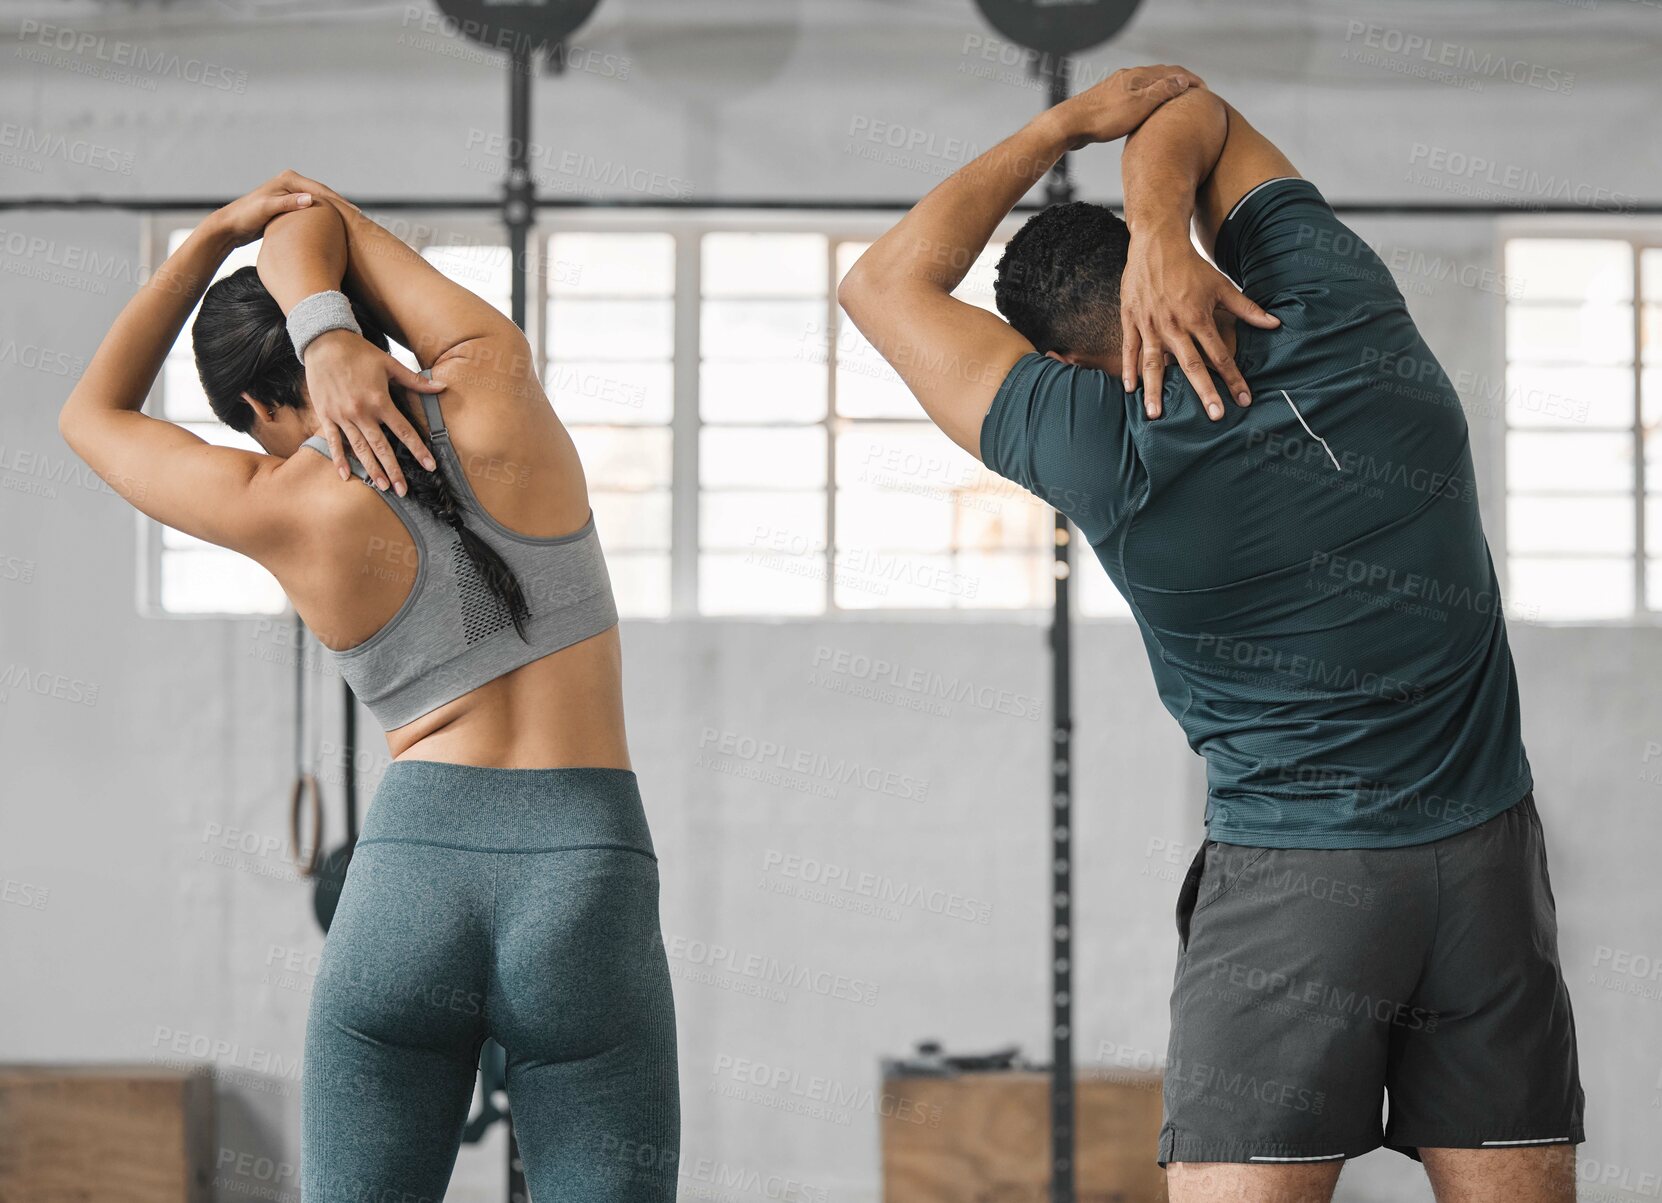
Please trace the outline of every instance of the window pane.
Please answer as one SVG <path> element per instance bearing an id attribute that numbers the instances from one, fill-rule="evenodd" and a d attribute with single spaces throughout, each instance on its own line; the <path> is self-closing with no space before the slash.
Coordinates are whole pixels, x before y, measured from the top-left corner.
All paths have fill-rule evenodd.
<path id="1" fill-rule="evenodd" d="M 1510 585 L 1507 598 L 1509 611 L 1520 618 L 1546 620 L 1607 619 L 1631 616 L 1633 610 L 1634 562 L 1630 559 L 1562 559 L 1514 556 L 1510 560 Z"/>
<path id="2" fill-rule="evenodd" d="M 1626 435 L 1570 431 L 1559 433 L 1509 432 L 1507 444 L 1508 491 L 1602 493 L 1628 491 L 1632 483 L 1632 438 Z"/>
<path id="3" fill-rule="evenodd" d="M 1505 274 L 1516 295 L 1528 301 L 1566 299 L 1632 300 L 1632 266 L 1630 245 L 1624 241 L 1584 239 L 1511 239 L 1505 248 Z"/>
<path id="4" fill-rule="evenodd" d="M 1654 369 L 1645 369 L 1640 375 L 1641 402 L 1640 407 L 1644 425 L 1653 429 L 1662 425 L 1662 370 Z M 1662 488 L 1662 482 L 1658 482 L 1658 486 Z"/>
<path id="5" fill-rule="evenodd" d="M 637 363 L 602 361 L 569 360 L 550 363 L 544 373 L 544 386 L 560 418 L 567 423 L 622 424 L 668 424 L 673 411 L 673 365 L 667 361 Z"/>
<path id="6" fill-rule="evenodd" d="M 1049 607 L 1053 602 L 1053 557 L 1048 553 L 987 553 L 968 552 L 959 554 L 958 561 L 967 578 L 976 582 L 976 593 L 961 608 L 1017 609 Z M 1093 575 L 1106 579 L 1098 569 Z"/>
<path id="7" fill-rule="evenodd" d="M 908 549 L 948 551 L 953 545 L 953 506 L 949 495 L 928 496 L 899 490 L 855 488 L 838 490 L 836 497 L 837 543 L 839 548 Z"/>
<path id="8" fill-rule="evenodd" d="M 1616 429 L 1632 428 L 1634 412 L 1634 374 L 1629 367 L 1577 367 L 1573 368 L 1513 365 L 1507 371 L 1506 419 L 1513 427 L 1570 427 Z"/>
<path id="9" fill-rule="evenodd" d="M 701 482 L 706 489 L 730 487 L 823 489 L 826 483 L 824 427 L 789 428 L 709 427 L 700 432 Z"/>
<path id="10" fill-rule="evenodd" d="M 449 279 L 470 290 L 507 316 L 511 313 L 511 279 L 512 257 L 507 247 L 500 245 L 471 245 L 459 244 L 431 246 L 422 251 L 423 257 Z"/>
<path id="11" fill-rule="evenodd" d="M 951 555 L 845 546 L 839 548 L 835 566 L 835 600 L 839 606 L 850 609 L 943 609 L 973 603 L 980 590 L 980 578 L 965 571 Z"/>
<path id="12" fill-rule="evenodd" d="M 159 601 L 165 610 L 174 613 L 281 613 L 287 606 L 286 597 L 274 577 L 253 560 L 222 548 L 209 546 L 201 550 L 172 549 L 161 552 Z"/>
<path id="13" fill-rule="evenodd" d="M 560 296 L 668 297 L 674 290 L 674 236 L 664 233 L 605 233 L 569 232 L 552 235 L 549 241 L 549 291 Z"/>
<path id="14" fill-rule="evenodd" d="M 668 550 L 670 545 L 670 495 L 666 492 L 626 493 L 592 490 L 590 499 L 598 531 L 608 554 L 615 550 Z"/>
<path id="15" fill-rule="evenodd" d="M 1623 304 L 1590 304 L 1580 305 L 1508 305 L 1507 310 L 1507 354 L 1513 362 L 1541 362 L 1611 364 L 1632 362 L 1633 352 L 1632 310 Z"/>
<path id="16" fill-rule="evenodd" d="M 919 404 L 895 372 L 855 327 L 845 319 L 841 325 L 837 342 L 837 412 L 843 416 L 916 418 L 920 412 Z"/>
<path id="17" fill-rule="evenodd" d="M 819 422 L 826 415 L 826 370 L 822 362 L 784 360 L 752 363 L 726 361 L 706 362 L 701 366 L 700 407 L 703 419 L 710 422 Z"/>
<path id="18" fill-rule="evenodd" d="M 665 489 L 669 488 L 671 465 L 671 437 L 668 428 L 629 428 L 572 426 L 570 432 L 584 466 L 585 474 L 591 490 L 613 489 L 630 490 Z"/>
<path id="19" fill-rule="evenodd" d="M 1049 517 L 1028 495 L 989 471 L 927 423 L 854 425 L 838 439 L 838 545 L 927 549 L 968 548 L 1031 548 L 1041 546 L 1041 527 L 1048 529 Z"/>
<path id="20" fill-rule="evenodd" d="M 189 421 L 218 422 L 202 390 L 198 373 L 188 345 L 188 333 L 165 360 L 162 375 L 162 393 L 164 416 L 172 421 Z"/>
<path id="21" fill-rule="evenodd" d="M 669 359 L 673 353 L 673 300 L 619 300 L 555 297 L 549 306 L 548 339 L 551 357 L 563 360 L 601 360 L 612 359 L 632 361 Z"/>
<path id="22" fill-rule="evenodd" d="M 824 613 L 825 556 L 821 555 L 796 555 L 759 548 L 747 553 L 707 553 L 700 556 L 699 578 L 700 610 L 706 614 L 753 614 L 808 615 Z"/>
<path id="23" fill-rule="evenodd" d="M 1082 543 L 1076 542 L 1076 558 L 1072 577 L 1073 597 L 1077 599 L 1080 613 L 1092 617 L 1101 616 L 1131 618 L 1131 610 L 1124 598 L 1095 563 L 1095 557 Z M 1077 552 L 1083 552 L 1086 563 L 1080 564 Z M 1047 594 L 1044 605 L 1051 601 Z"/>
<path id="24" fill-rule="evenodd" d="M 705 357 L 742 360 L 781 359 L 823 364 L 826 305 L 821 301 L 769 300 L 706 300 L 702 310 L 702 353 Z"/>
<path id="25" fill-rule="evenodd" d="M 788 544 L 800 551 L 823 549 L 826 524 L 826 494 L 817 490 L 785 493 L 748 491 L 733 493 L 706 490 L 700 500 L 700 542 L 706 548 L 735 550 L 769 546 L 777 532 L 794 532 Z"/>
<path id="26" fill-rule="evenodd" d="M 990 244 L 979 256 L 953 294 L 959 299 L 997 314 L 994 298 L 995 268 L 1005 249 L 1003 241 Z"/>
<path id="27" fill-rule="evenodd" d="M 666 553 L 616 553 L 607 548 L 607 567 L 620 615 L 624 617 L 664 617 L 670 613 L 670 556 Z"/>
<path id="28" fill-rule="evenodd" d="M 1634 509 L 1631 500 L 1626 496 L 1593 498 L 1511 496 L 1508 500 L 1507 537 L 1508 545 L 1514 553 L 1583 553 L 1596 552 L 1632 554 L 1635 548 Z"/>
<path id="29" fill-rule="evenodd" d="M 762 234 L 740 233 L 712 233 L 704 236 L 702 247 L 703 292 L 707 296 L 826 296 L 828 240 L 824 235 L 805 233 Z"/>
<path id="30" fill-rule="evenodd" d="M 1662 306 L 1652 305 L 1644 305 L 1641 310 L 1642 319 L 1641 340 L 1641 361 L 1647 365 L 1662 363 Z"/>
<path id="31" fill-rule="evenodd" d="M 1662 302 L 1662 248 L 1646 248 L 1640 252 L 1642 298 L 1647 301 Z"/>
<path id="32" fill-rule="evenodd" d="M 1652 494 L 1646 498 L 1646 553 L 1652 556 L 1662 556 L 1662 496 Z"/>

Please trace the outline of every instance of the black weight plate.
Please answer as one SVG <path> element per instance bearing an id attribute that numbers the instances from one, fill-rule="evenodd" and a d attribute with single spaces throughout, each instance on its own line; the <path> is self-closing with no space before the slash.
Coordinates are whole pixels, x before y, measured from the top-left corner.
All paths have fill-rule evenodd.
<path id="1" fill-rule="evenodd" d="M 1081 53 L 1110 39 L 1124 27 L 1138 8 L 1141 0 L 975 0 L 985 18 L 1002 36 L 1021 46 L 1056 55 Z"/>
<path id="2" fill-rule="evenodd" d="M 561 42 L 585 22 L 599 4 L 599 0 L 436 0 L 437 7 L 469 39 L 497 49 L 510 50 L 521 44 L 538 51 Z"/>

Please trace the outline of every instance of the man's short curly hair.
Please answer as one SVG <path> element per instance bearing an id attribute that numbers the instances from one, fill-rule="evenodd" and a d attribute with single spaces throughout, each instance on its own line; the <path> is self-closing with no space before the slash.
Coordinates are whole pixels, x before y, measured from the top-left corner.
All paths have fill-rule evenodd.
<path id="1" fill-rule="evenodd" d="M 1115 355 L 1120 345 L 1119 290 L 1130 242 L 1129 228 L 1115 212 L 1097 204 L 1074 202 L 1049 207 L 1030 218 L 1009 242 L 996 270 L 994 290 L 998 311 L 1041 352 Z"/>

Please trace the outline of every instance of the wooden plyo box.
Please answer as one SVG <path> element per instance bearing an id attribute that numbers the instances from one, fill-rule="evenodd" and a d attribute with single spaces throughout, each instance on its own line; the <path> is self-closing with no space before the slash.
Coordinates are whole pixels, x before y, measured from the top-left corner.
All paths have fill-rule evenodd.
<path id="1" fill-rule="evenodd" d="M 0 1066 L 0 1203 L 210 1203 L 215 1129 L 212 1077 L 205 1071 L 182 1071 L 145 1066 Z"/>
<path id="2" fill-rule="evenodd" d="M 1049 1078 L 1030 1071 L 1000 1071 L 942 1076 L 896 1076 L 885 1079 L 882 1135 L 883 1203 L 1045 1203 L 1049 1198 Z M 1164 1176 L 1156 1161 L 1161 1114 L 1160 1074 L 1143 1072 L 1081 1074 L 1076 1084 L 1077 1203 L 1166 1203 Z"/>

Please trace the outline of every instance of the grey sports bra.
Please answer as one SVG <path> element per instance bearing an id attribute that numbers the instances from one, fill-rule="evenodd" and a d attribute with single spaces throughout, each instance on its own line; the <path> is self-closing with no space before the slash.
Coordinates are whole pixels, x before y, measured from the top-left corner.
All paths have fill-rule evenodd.
<path id="1" fill-rule="evenodd" d="M 541 538 L 515 533 L 494 520 L 479 504 L 451 442 L 436 397 L 422 395 L 431 447 L 455 493 L 468 528 L 496 551 L 515 574 L 527 605 L 524 641 L 516 631 L 507 607 L 493 595 L 463 550 L 457 532 L 410 496 L 381 493 L 409 532 L 418 556 L 417 577 L 404 604 L 378 632 L 352 649 L 330 653 L 347 683 L 386 730 L 395 729 L 510 671 L 610 628 L 618 622 L 609 577 L 592 516 L 581 529 L 565 537 Z M 328 445 L 320 435 L 303 444 L 328 457 Z M 367 483 L 367 471 L 353 459 L 352 472 Z"/>

